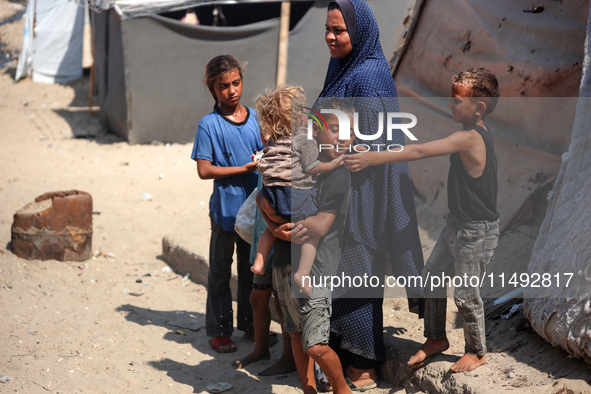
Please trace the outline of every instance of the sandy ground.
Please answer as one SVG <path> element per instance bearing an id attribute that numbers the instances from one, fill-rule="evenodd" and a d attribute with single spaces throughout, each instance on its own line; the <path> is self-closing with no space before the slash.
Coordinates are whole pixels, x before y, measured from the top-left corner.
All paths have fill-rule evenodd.
<path id="1" fill-rule="evenodd" d="M 234 384 L 232 392 L 255 393 L 300 393 L 297 374 L 258 378 L 256 373 L 273 363 L 265 360 L 241 370 L 232 369 L 229 362 L 247 354 L 253 346 L 234 333 L 239 352 L 221 355 L 212 351 L 204 331 L 205 287 L 174 274 L 161 258 L 163 235 L 176 234 L 194 241 L 192 248 L 206 257 L 209 235 L 207 204 L 213 183 L 199 180 L 190 156 L 191 144 L 130 145 L 107 133 L 98 120 L 96 106 L 88 110 L 89 77 L 67 85 L 34 84 L 29 78 L 14 84 L 13 80 L 16 64 L 3 54 L 4 63 L 0 67 L 0 312 L 0 377 L 11 377 L 6 383 L 0 383 L 0 393 L 124 393 L 147 392 L 202 393 L 209 384 L 225 381 Z M 564 351 L 551 347 L 531 331 L 521 317 L 489 322 L 491 351 L 489 365 L 461 377 L 479 392 L 591 392 L 588 382 L 591 372 L 588 364 L 570 359 Z M 12 214 L 44 192 L 75 189 L 86 191 L 93 196 L 93 250 L 97 256 L 83 262 L 21 260 L 10 251 Z M 422 323 L 407 311 L 405 301 L 390 298 L 383 304 L 386 342 L 404 352 L 414 351 L 422 342 Z M 0 0 L 0 43 L 4 51 L 18 51 L 22 37 L 23 20 L 1 23 L 23 9 L 18 4 Z M 432 363 L 444 370 L 463 353 L 462 332 L 455 313 L 449 313 L 451 348 Z M 383 383 L 369 393 L 392 393 L 405 390 Z M 425 231 L 420 232 L 426 255 L 434 243 Z M 425 391 L 446 391 L 446 375 L 434 379 L 442 384 Z M 279 359 L 280 346 L 272 348 L 272 360 Z M 278 323 L 272 323 L 272 330 L 279 331 Z M 140 297 L 128 293 L 142 290 Z"/>

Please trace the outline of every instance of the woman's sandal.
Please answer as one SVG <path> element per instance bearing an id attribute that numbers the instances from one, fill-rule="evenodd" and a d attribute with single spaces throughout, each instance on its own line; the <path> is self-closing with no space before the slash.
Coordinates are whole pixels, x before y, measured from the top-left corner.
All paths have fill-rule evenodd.
<path id="1" fill-rule="evenodd" d="M 371 389 L 375 388 L 378 386 L 378 382 L 375 382 L 371 383 L 361 386 L 359 386 L 354 383 L 346 376 L 345 375 L 345 379 L 347 384 L 353 393 L 354 392 L 364 392 Z"/>
<path id="2" fill-rule="evenodd" d="M 214 337 L 209 340 L 210 345 L 214 350 L 219 353 L 232 353 L 237 351 L 236 346 L 230 337 Z"/>

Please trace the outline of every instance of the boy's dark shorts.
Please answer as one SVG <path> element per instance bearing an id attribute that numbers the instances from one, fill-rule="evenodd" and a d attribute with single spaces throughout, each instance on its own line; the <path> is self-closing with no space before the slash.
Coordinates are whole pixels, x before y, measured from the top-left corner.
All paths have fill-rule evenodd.
<path id="1" fill-rule="evenodd" d="M 284 186 L 263 186 L 262 191 L 262 196 L 266 198 L 273 209 L 288 222 L 295 222 L 317 214 L 318 210 L 314 202 L 316 192 L 316 188 L 306 189 L 296 189 Z"/>
<path id="2" fill-rule="evenodd" d="M 270 270 L 265 270 L 263 275 L 258 274 L 254 274 L 253 277 L 253 284 L 252 288 L 256 290 L 266 290 L 273 289 L 272 280 L 272 271 Z"/>

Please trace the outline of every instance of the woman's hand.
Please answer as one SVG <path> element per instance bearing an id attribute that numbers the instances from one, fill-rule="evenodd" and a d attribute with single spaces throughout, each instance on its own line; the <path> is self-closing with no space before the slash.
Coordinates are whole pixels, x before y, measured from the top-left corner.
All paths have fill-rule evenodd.
<path id="1" fill-rule="evenodd" d="M 358 172 L 366 168 L 372 164 L 372 152 L 363 152 L 361 153 L 353 154 L 349 155 L 345 155 L 344 161 L 346 166 L 349 171 L 354 172 Z"/>
<path id="2" fill-rule="evenodd" d="M 291 242 L 300 245 L 304 243 L 309 237 L 306 233 L 308 232 L 307 228 L 304 228 L 302 224 L 299 224 L 293 228 L 291 232 Z"/>
<path id="3" fill-rule="evenodd" d="M 268 226 L 273 235 L 277 238 L 290 242 L 292 242 L 294 234 L 294 230 L 296 230 L 295 234 L 297 235 L 301 225 L 293 229 L 294 223 L 283 223 L 285 224 L 278 225 Z"/>

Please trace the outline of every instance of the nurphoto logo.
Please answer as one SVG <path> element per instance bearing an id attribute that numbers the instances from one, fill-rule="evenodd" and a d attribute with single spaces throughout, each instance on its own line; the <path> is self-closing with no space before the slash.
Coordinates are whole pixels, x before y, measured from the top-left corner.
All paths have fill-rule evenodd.
<path id="1" fill-rule="evenodd" d="M 345 141 L 350 139 L 352 130 L 357 139 L 364 141 L 374 141 L 382 137 L 385 129 L 387 141 L 392 141 L 392 135 L 394 130 L 400 130 L 411 140 L 416 141 L 418 140 L 409 129 L 417 125 L 417 117 L 411 113 L 399 112 L 378 113 L 377 126 L 377 130 L 373 133 L 368 133 L 362 134 L 359 130 L 359 115 L 357 111 L 350 114 L 337 109 L 320 109 L 320 113 L 314 109 L 305 107 L 303 110 L 308 117 L 307 128 L 307 133 L 308 139 L 313 139 L 313 132 L 314 122 L 320 129 L 331 129 L 338 126 L 339 140 Z M 382 150 L 397 151 L 403 151 L 403 146 L 396 144 L 359 144 L 345 148 L 328 144 L 319 144 L 319 150 L 327 149 L 348 150 L 348 151 L 363 152 L 370 150 L 378 151 Z M 398 123 L 398 119 L 409 119 L 410 123 Z M 353 121 L 353 127 L 351 127 L 351 121 Z"/>

